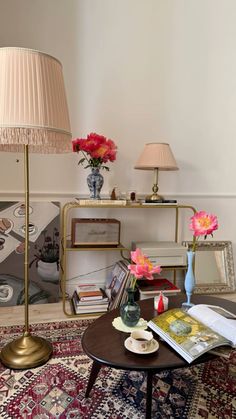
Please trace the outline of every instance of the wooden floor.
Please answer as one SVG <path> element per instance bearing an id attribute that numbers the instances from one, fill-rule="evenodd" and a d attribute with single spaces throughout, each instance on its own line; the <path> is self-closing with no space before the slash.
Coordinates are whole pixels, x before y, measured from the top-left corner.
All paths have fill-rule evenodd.
<path id="1" fill-rule="evenodd" d="M 42 323 L 56 321 L 62 321 L 66 320 L 69 321 L 74 319 L 69 317 L 65 315 L 63 311 L 62 302 L 57 303 L 45 304 L 39 305 L 41 304 L 29 305 L 29 324 L 38 323 Z M 0 307 L 0 326 L 15 325 L 24 325 L 24 306 L 13 306 L 9 307 Z M 215 296 L 222 298 L 228 299 L 232 301 L 236 302 L 236 292 L 231 294 L 215 294 Z"/>
<path id="2" fill-rule="evenodd" d="M 65 320 L 71 320 L 63 313 L 62 302 L 58 302 L 60 303 L 40 304 L 29 305 L 29 324 L 36 323 L 40 323 Z M 24 324 L 24 306 L 13 306 L 9 307 L 0 307 L 0 326 L 13 325 L 20 325 Z"/>

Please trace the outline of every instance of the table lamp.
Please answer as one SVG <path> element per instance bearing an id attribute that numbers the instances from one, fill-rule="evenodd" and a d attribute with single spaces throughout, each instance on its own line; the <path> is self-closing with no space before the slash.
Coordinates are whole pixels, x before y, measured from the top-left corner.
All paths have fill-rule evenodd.
<path id="1" fill-rule="evenodd" d="M 9 47 L 0 49 L 0 151 L 24 152 L 25 219 L 25 244 L 24 267 L 24 327 L 22 336 L 12 341 L 2 348 L 0 357 L 3 364 L 10 368 L 19 369 L 31 368 L 44 364 L 49 358 L 52 352 L 52 344 L 41 337 L 31 335 L 29 325 L 29 152 L 40 153 L 62 153 L 71 151 L 71 137 L 69 116 L 68 111 L 61 63 L 50 55 L 37 51 L 24 48 Z"/>
<path id="2" fill-rule="evenodd" d="M 158 194 L 158 170 L 178 170 L 177 165 L 169 144 L 165 143 L 147 143 L 144 148 L 135 166 L 135 169 L 148 170 L 154 170 L 154 184 L 152 189 L 153 193 L 152 195 L 146 197 L 146 202 L 163 202 L 163 197 Z"/>

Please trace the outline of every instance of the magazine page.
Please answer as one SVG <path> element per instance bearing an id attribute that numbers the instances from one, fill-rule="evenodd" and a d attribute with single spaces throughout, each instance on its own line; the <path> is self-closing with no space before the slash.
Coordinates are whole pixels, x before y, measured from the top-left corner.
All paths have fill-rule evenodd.
<path id="1" fill-rule="evenodd" d="M 188 314 L 200 321 L 209 327 L 216 332 L 220 334 L 230 341 L 232 342 L 232 346 L 236 346 L 236 320 L 229 319 L 218 313 L 211 308 L 205 305 L 201 304 L 197 304 L 188 310 Z"/>
<path id="2" fill-rule="evenodd" d="M 217 346 L 229 344 L 228 340 L 213 331 L 202 323 L 192 317 L 182 310 L 178 308 L 176 309 L 172 309 L 156 317 L 149 322 L 148 326 L 154 330 L 182 356 L 189 362 L 191 362 L 204 353 Z"/>

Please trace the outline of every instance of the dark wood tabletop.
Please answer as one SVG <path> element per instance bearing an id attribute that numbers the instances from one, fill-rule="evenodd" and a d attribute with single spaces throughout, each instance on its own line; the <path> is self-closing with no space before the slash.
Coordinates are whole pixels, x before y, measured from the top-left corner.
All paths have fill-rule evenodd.
<path id="1" fill-rule="evenodd" d="M 87 355 L 96 362 L 101 364 L 120 369 L 150 371 L 148 370 L 156 371 L 175 368 L 185 367 L 190 365 L 167 344 L 159 339 L 159 337 L 153 332 L 155 339 L 158 340 L 160 346 L 157 352 L 150 354 L 135 354 L 127 350 L 124 345 L 124 341 L 130 334 L 116 330 L 112 324 L 113 319 L 119 316 L 119 309 L 116 309 L 103 315 L 94 321 L 85 331 L 82 338 L 82 346 Z M 236 315 L 236 303 L 232 302 L 228 300 L 216 297 L 210 297 L 206 295 L 193 295 L 192 302 L 199 304 L 208 304 L 221 306 Z M 150 320 L 157 315 L 154 306 L 153 299 L 149 299 L 140 301 L 141 313 L 141 317 L 146 320 Z M 181 307 L 182 302 L 186 301 L 185 295 L 169 296 L 169 308 Z M 198 358 L 197 362 L 203 362 L 213 356 L 207 354 Z"/>

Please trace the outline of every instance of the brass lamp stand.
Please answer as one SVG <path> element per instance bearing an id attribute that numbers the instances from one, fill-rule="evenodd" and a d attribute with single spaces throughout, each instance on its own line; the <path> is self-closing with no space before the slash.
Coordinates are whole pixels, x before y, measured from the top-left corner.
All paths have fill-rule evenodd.
<path id="1" fill-rule="evenodd" d="M 24 369 L 36 367 L 46 362 L 52 354 L 52 347 L 51 343 L 40 337 L 31 335 L 29 328 L 29 303 L 28 305 L 29 297 L 29 160 L 28 145 L 24 145 L 24 172 L 25 194 L 25 243 L 24 266 L 24 300 L 25 322 L 23 336 L 7 344 L 1 351 L 1 360 L 3 364 L 10 368 L 19 369 Z"/>
<path id="2" fill-rule="evenodd" d="M 163 200 L 163 197 L 157 193 L 159 189 L 158 186 L 158 168 L 154 168 L 154 183 L 152 188 L 153 194 L 151 195 L 146 197 L 146 200 L 154 201 Z"/>

